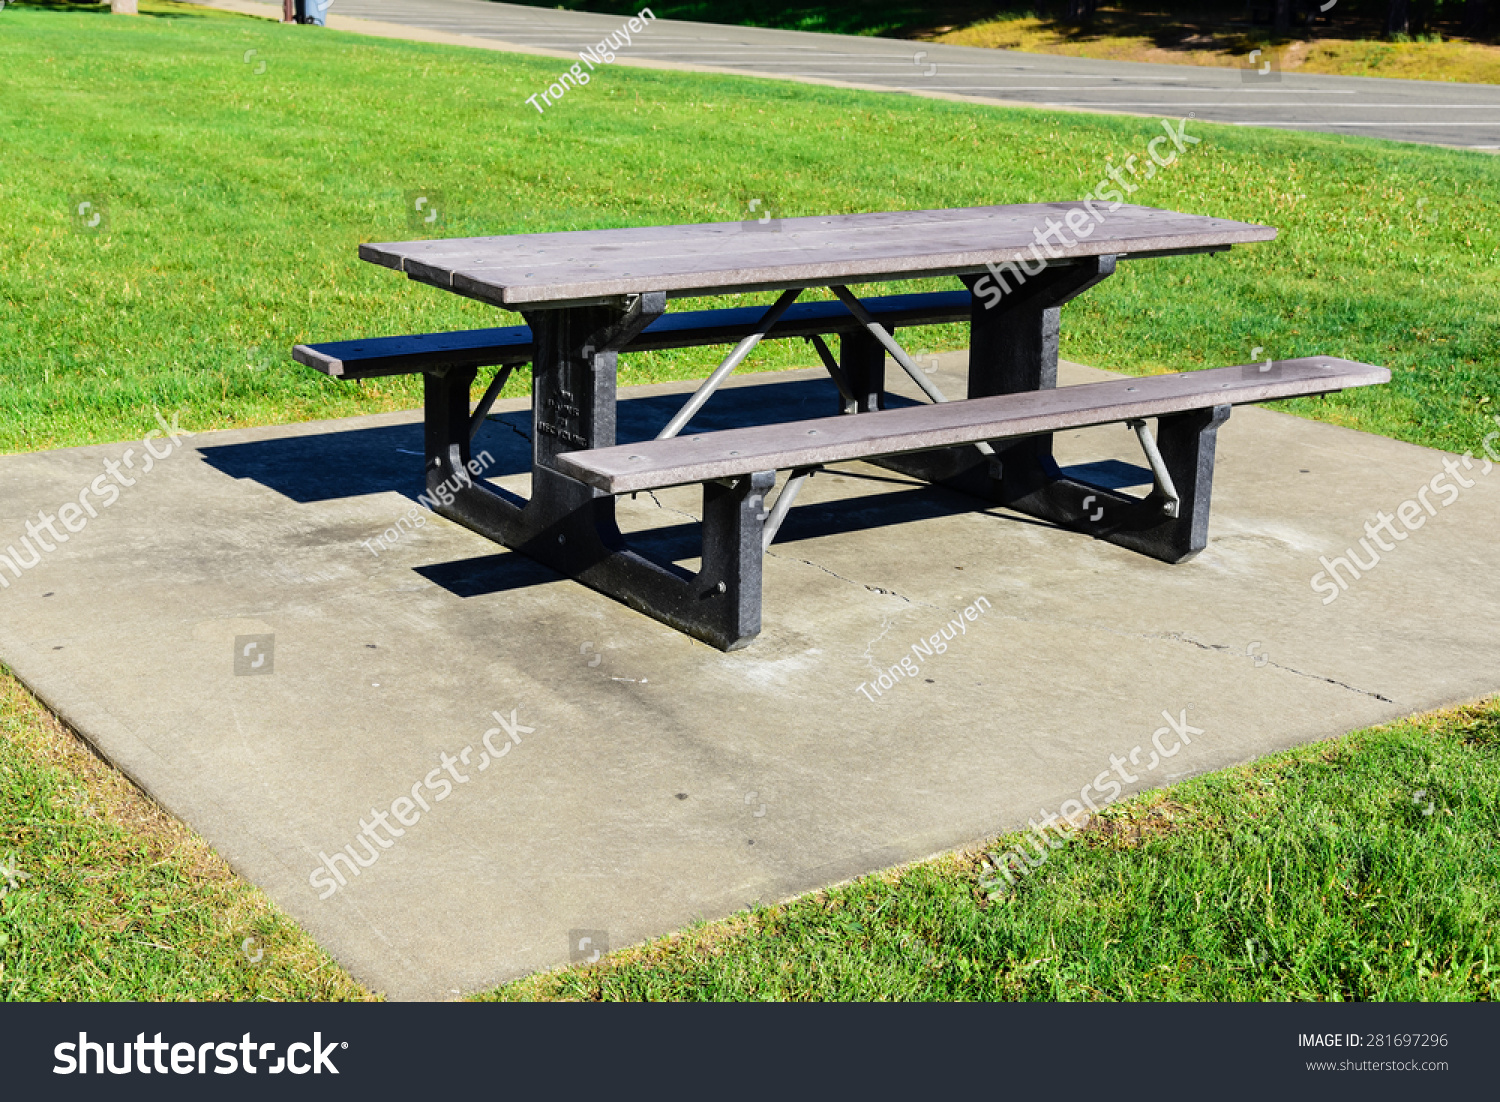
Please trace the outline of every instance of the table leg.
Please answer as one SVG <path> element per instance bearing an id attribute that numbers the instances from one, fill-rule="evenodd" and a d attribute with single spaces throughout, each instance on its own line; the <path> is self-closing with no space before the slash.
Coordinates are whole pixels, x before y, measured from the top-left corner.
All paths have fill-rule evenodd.
<path id="1" fill-rule="evenodd" d="M 840 334 L 840 366 L 855 397 L 856 412 L 863 413 L 885 408 L 885 378 L 886 350 L 874 336 L 864 328 Z"/>
<path id="2" fill-rule="evenodd" d="M 952 448 L 875 460 L 881 466 L 1000 504 L 1168 562 L 1186 560 L 1205 547 L 1217 427 L 1229 417 L 1229 406 L 1158 419 L 1157 443 L 1180 500 L 1175 518 L 1166 514 L 1167 499 L 1156 488 L 1144 500 L 1064 476 L 1054 460 L 1051 434 L 994 444 L 995 457 L 985 457 L 974 447 Z M 1056 387 L 1061 306 L 1108 277 L 1114 271 L 1115 257 L 1101 256 L 1075 264 L 1044 268 L 995 302 L 992 291 L 985 299 L 975 295 L 971 316 L 970 364 L 967 397 L 976 398 Z M 852 348 L 846 337 L 844 354 L 883 390 L 884 351 L 873 339 Z M 882 406 L 873 399 L 861 402 L 861 411 Z"/>
<path id="3" fill-rule="evenodd" d="M 1054 460 L 1051 434 L 996 446 L 1000 477 L 992 480 L 989 496 L 1007 507 L 1169 562 L 1181 562 L 1206 547 L 1208 518 L 1217 428 L 1229 417 L 1230 406 L 1158 418 L 1157 444 L 1179 498 L 1175 516 L 1167 514 L 1167 499 L 1156 486 L 1144 500 L 1064 476 Z M 1114 257 L 1104 256 L 1080 264 L 1048 269 L 1012 290 L 989 310 L 976 296 L 971 319 L 969 398 L 1056 387 L 1061 305 L 1102 281 L 1114 271 Z"/>
<path id="4" fill-rule="evenodd" d="M 967 398 L 975 398 L 1055 387 L 1061 305 L 1106 278 L 1114 270 L 1114 256 L 1103 256 L 1066 266 L 1045 268 L 999 300 L 973 297 Z M 989 500 L 1009 502 L 1020 499 L 1055 475 L 1050 435 L 993 445 L 995 456 L 984 456 L 976 446 L 950 448 L 873 460 L 880 466 Z M 869 348 L 856 347 L 860 360 L 870 360 L 862 369 L 883 388 L 884 350 L 863 332 L 850 335 L 865 338 Z M 845 337 L 845 357 L 850 356 L 849 339 Z M 968 279 L 971 292 L 977 279 Z M 873 402 L 860 408 L 878 408 Z"/>
<path id="5" fill-rule="evenodd" d="M 971 310 L 971 338 L 967 397 L 975 398 L 1055 388 L 1057 381 L 1061 306 L 1114 273 L 1115 257 L 1105 256 L 1066 266 L 1045 268 L 998 300 L 975 297 Z M 1060 475 L 1052 456 L 1053 436 L 1049 434 L 994 446 L 999 466 L 999 484 L 991 496 L 1013 508 Z"/>
<path id="6" fill-rule="evenodd" d="M 437 512 L 724 651 L 744 646 L 760 632 L 763 499 L 774 483 L 774 471 L 704 486 L 703 552 L 700 571 L 692 573 L 647 559 L 627 547 L 615 521 L 614 499 L 553 469 L 557 454 L 615 444 L 617 352 L 665 309 L 664 295 L 647 295 L 631 310 L 601 306 L 535 311 L 526 316 L 534 335 L 532 492 L 529 501 L 504 494 L 471 477 L 468 424 L 473 368 L 428 373 L 425 383 L 427 486 Z"/>

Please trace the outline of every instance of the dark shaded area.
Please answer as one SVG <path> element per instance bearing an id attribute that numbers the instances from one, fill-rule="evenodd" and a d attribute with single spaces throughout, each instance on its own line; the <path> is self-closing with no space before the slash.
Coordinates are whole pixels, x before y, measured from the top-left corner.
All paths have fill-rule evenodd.
<path id="1" fill-rule="evenodd" d="M 496 554 L 415 568 L 415 573 L 461 599 L 517 590 L 566 580 L 565 576 L 519 552 L 502 549 Z"/>
<path id="2" fill-rule="evenodd" d="M 1150 469 L 1111 459 L 1063 467 L 1062 472 L 1066 477 L 1108 489 L 1116 490 L 1154 484 L 1154 477 Z"/>
<path id="3" fill-rule="evenodd" d="M 396 491 L 414 500 L 425 490 L 423 426 L 415 424 L 337 431 L 199 449 L 209 465 L 231 477 L 255 481 L 301 504 Z M 778 424 L 838 413 L 838 390 L 828 379 L 803 379 L 721 389 L 683 430 L 687 434 L 747 426 Z M 485 477 L 501 477 L 530 471 L 530 411 L 492 415 L 474 441 L 471 454 L 491 453 Z M 653 438 L 687 400 L 687 394 L 624 398 L 617 406 L 617 442 L 623 444 Z M 913 403 L 895 396 L 887 396 L 891 408 Z"/>
<path id="4" fill-rule="evenodd" d="M 1072 40 L 1083 41 L 1106 35 L 1141 35 L 1163 49 L 1236 49 L 1244 42 L 1296 37 L 1322 37 L 1362 40 L 1393 36 L 1439 33 L 1447 37 L 1492 41 L 1499 30 L 1500 3 L 1489 0 L 1337 0 L 1324 11 L 1327 0 L 1203 0 L 1182 4 L 1124 2 L 1101 7 L 1096 0 L 1047 0 L 1037 3 L 985 3 L 972 0 L 826 0 L 820 3 L 803 0 L 661 0 L 648 6 L 658 18 L 736 25 L 901 38 L 923 38 L 1010 16 L 1035 15 Z M 533 6 L 634 16 L 645 6 L 634 0 L 512 0 Z"/>
<path id="5" fill-rule="evenodd" d="M 939 487 L 916 486 L 907 490 L 823 503 L 800 503 L 789 514 L 770 550 L 796 556 L 797 551 L 786 546 L 798 541 L 851 532 L 872 530 L 966 513 L 985 507 L 984 503 Z M 416 573 L 458 597 L 465 598 L 512 591 L 563 580 L 564 576 L 518 552 L 504 550 L 497 554 L 416 568 Z M 625 533 L 631 549 L 659 563 L 683 564 L 701 555 L 701 528 L 696 522 L 685 522 Z"/>
<path id="6" fill-rule="evenodd" d="M 198 449 L 210 466 L 231 478 L 252 480 L 303 505 L 395 490 L 414 501 L 423 491 L 423 427 L 416 423 L 312 434 Z M 878 482 L 905 484 L 910 488 L 821 504 L 803 503 L 790 513 L 774 546 L 839 533 L 885 527 L 971 511 L 981 503 L 944 489 L 913 485 L 898 475 Z M 782 423 L 837 413 L 838 391 L 828 379 L 801 379 L 720 390 L 683 432 L 709 432 L 755 424 Z M 560 580 L 563 576 L 520 553 L 499 549 L 495 554 L 417 568 L 419 575 L 461 598 L 520 589 Z M 475 441 L 473 455 L 490 454 L 489 478 L 525 473 L 531 467 L 530 412 L 525 410 L 492 416 Z M 658 562 L 681 564 L 701 554 L 701 528 L 697 522 L 685 520 L 627 533 L 631 547 Z M 618 405 L 618 441 L 624 443 L 652 438 L 686 400 L 686 394 L 628 398 Z M 1103 482 L 1115 476 L 1123 486 L 1140 482 L 1133 467 L 1112 461 L 1088 466 Z M 890 409 L 915 403 L 888 394 Z"/>
<path id="7" fill-rule="evenodd" d="M 424 489 L 423 427 L 414 424 L 322 433 L 232 445 L 201 447 L 200 451 L 208 465 L 233 478 L 253 480 L 303 505 L 395 490 L 414 499 Z M 525 451 L 519 464 L 513 463 L 515 470 L 525 470 Z"/>
<path id="8" fill-rule="evenodd" d="M 414 501 L 424 492 L 423 428 L 409 424 L 327 432 L 198 449 L 210 466 L 231 478 L 252 480 L 303 505 L 395 490 Z M 788 543 L 855 531 L 872 530 L 973 511 L 985 504 L 944 488 L 918 485 L 899 475 L 869 476 L 839 470 L 839 477 L 865 478 L 903 488 L 825 503 L 805 502 L 792 509 L 772 549 L 785 550 Z M 803 378 L 720 390 L 683 432 L 709 432 L 751 425 L 784 423 L 837 413 L 839 401 L 836 387 L 826 378 Z M 562 575 L 522 554 L 498 548 L 495 554 L 416 568 L 418 574 L 461 599 L 561 581 Z M 489 453 L 488 478 L 522 474 L 531 469 L 530 411 L 524 410 L 493 415 L 475 440 L 473 455 Z M 693 520 L 676 521 L 677 513 L 662 513 L 675 522 L 626 533 L 631 547 L 659 563 L 684 564 L 701 554 L 701 526 Z M 618 403 L 618 442 L 626 443 L 652 438 L 686 400 L 686 394 L 631 397 Z M 1067 467 L 1066 475 L 1110 490 L 1152 483 L 1150 470 L 1113 459 Z M 916 404 L 897 395 L 887 395 L 889 409 Z"/>

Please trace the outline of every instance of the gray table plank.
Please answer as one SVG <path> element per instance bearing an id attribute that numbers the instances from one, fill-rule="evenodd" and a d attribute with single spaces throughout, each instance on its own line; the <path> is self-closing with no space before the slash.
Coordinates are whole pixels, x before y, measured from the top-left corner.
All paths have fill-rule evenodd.
<path id="1" fill-rule="evenodd" d="M 415 279 L 504 307 L 557 306 L 625 294 L 662 290 L 680 296 L 766 288 L 982 273 L 987 265 L 1032 259 L 1036 232 L 1086 207 L 1082 201 L 784 219 L 776 231 L 750 229 L 740 222 L 361 245 L 362 259 L 403 271 Z M 1084 237 L 1069 229 L 1053 238 L 1054 259 L 1110 254 L 1141 256 L 1270 240 L 1277 234 L 1271 227 L 1137 206 L 1108 211 L 1108 204 L 1093 203 L 1101 218 Z"/>
<path id="2" fill-rule="evenodd" d="M 561 473 L 613 494 L 734 477 L 757 471 L 781 470 L 1046 433 L 1209 407 L 1257 402 L 1388 382 L 1388 369 L 1330 357 L 1310 358 L 1135 378 L 891 410 L 721 431 L 561 454 L 555 461 Z"/>

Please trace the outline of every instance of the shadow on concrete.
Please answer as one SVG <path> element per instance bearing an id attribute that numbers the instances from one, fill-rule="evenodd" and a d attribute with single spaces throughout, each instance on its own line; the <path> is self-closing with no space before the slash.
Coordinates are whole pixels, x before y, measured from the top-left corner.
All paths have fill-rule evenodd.
<path id="1" fill-rule="evenodd" d="M 1150 469 L 1137 466 L 1113 459 L 1061 467 L 1063 474 L 1072 479 L 1107 489 L 1116 490 L 1153 485 L 1154 479 Z"/>
<path id="2" fill-rule="evenodd" d="M 495 554 L 414 568 L 414 572 L 455 596 L 463 599 L 529 588 L 565 580 L 565 576 L 519 552 L 503 550 Z"/>
<path id="3" fill-rule="evenodd" d="M 396 491 L 414 500 L 423 492 L 423 430 L 420 423 L 355 430 L 343 430 L 199 449 L 210 466 L 233 478 L 253 480 L 301 504 Z M 814 379 L 761 384 L 720 391 L 688 425 L 685 434 L 756 425 L 778 424 L 837 413 L 838 394 L 830 380 Z M 520 410 L 492 415 L 474 442 L 474 455 L 488 451 L 493 459 L 484 472 L 489 479 L 523 474 L 530 470 L 530 411 Z M 687 400 L 684 394 L 624 397 L 617 410 L 617 442 L 623 444 L 653 438 Z M 906 399 L 890 396 L 891 407 L 912 404 Z"/>
<path id="4" fill-rule="evenodd" d="M 789 514 L 771 551 L 785 551 L 785 545 L 800 541 L 948 517 L 982 508 L 986 504 L 943 489 L 922 486 L 872 497 L 803 504 Z M 419 567 L 414 572 L 456 596 L 466 598 L 522 589 L 561 580 L 564 576 L 518 552 L 505 551 L 497 554 Z M 631 549 L 654 561 L 695 567 L 701 553 L 701 527 L 695 522 L 686 522 L 625 532 Z"/>
<path id="5" fill-rule="evenodd" d="M 354 430 L 342 430 L 199 449 L 211 467 L 233 478 L 252 480 L 302 505 L 393 491 L 415 501 L 423 491 L 423 426 L 414 423 Z M 901 487 L 876 494 L 801 504 L 789 515 L 773 547 L 852 532 L 898 526 L 986 508 L 986 504 L 945 489 L 919 485 L 906 478 L 839 471 L 842 477 L 866 478 Z M 838 408 L 837 390 L 827 379 L 804 379 L 731 388 L 712 399 L 683 432 L 709 432 L 750 425 L 776 424 L 831 414 Z M 520 553 L 508 551 L 417 568 L 416 573 L 456 596 L 464 598 L 528 588 L 560 580 L 563 576 Z M 531 461 L 530 411 L 520 409 L 492 415 L 474 443 L 473 455 L 490 455 L 484 477 L 494 479 L 527 474 Z M 701 527 L 694 521 L 639 528 L 627 526 L 625 533 L 632 548 L 658 562 L 694 566 L 701 553 Z M 687 399 L 682 393 L 625 398 L 617 408 L 617 440 L 628 443 L 652 438 Z M 1151 484 L 1150 470 L 1113 459 L 1065 468 L 1069 475 L 1112 490 Z M 887 395 L 891 408 L 916 404 L 898 395 Z M 1053 528 L 1049 523 L 1018 517 L 1021 521 Z"/>

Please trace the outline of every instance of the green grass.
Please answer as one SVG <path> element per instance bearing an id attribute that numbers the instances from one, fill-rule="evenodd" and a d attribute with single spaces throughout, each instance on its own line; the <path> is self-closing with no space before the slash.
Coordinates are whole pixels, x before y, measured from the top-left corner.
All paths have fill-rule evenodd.
<path id="1" fill-rule="evenodd" d="M 159 407 L 195 430 L 405 408 L 419 401 L 410 379 L 341 386 L 287 361 L 294 342 L 487 325 L 514 319 L 356 261 L 358 242 L 407 238 L 406 193 L 442 193 L 442 236 L 736 219 L 743 194 L 771 196 L 787 215 L 1075 198 L 1160 130 L 1153 121 L 991 108 L 772 83 L 611 68 L 542 117 L 523 102 L 560 70 L 552 60 L 369 39 L 149 2 L 142 18 L 9 5 L 0 14 L 6 97 L 0 128 L 0 452 L 139 437 Z M 1003 901 L 982 900 L 973 863 L 959 856 L 695 932 L 671 946 L 620 955 L 601 970 L 543 978 L 503 994 L 702 997 L 1494 997 L 1494 707 L 1314 748 L 1122 806 Z M 1137 373 L 1248 361 L 1255 345 L 1274 358 L 1328 352 L 1392 366 L 1393 385 L 1294 405 L 1298 412 L 1428 445 L 1474 447 L 1495 404 L 1500 326 L 1500 162 L 1483 155 L 1335 137 L 1198 126 L 1203 142 L 1133 198 L 1143 203 L 1278 225 L 1281 240 L 1218 257 L 1135 263 L 1065 311 L 1064 355 Z M 0 681 L 0 860 L 28 875 L 0 903 L 0 996 L 7 998 L 354 998 L 368 995 L 192 836 L 79 746 L 7 675 Z M 632 358 L 626 382 L 699 375 L 718 353 L 699 350 Z M 107 204 L 108 232 L 80 232 L 71 212 L 80 200 Z M 958 326 L 909 333 L 915 351 L 961 346 Z M 798 344 L 758 351 L 757 368 L 811 363 Z M 1417 787 L 1441 795 L 1431 818 L 1408 806 Z M 266 950 L 270 963 L 247 967 L 245 937 Z"/>
<path id="2" fill-rule="evenodd" d="M 0 50 L 8 85 L 0 138 L 8 170 L 0 180 L 0 451 L 17 451 L 138 436 L 151 422 L 151 407 L 179 411 L 194 430 L 345 415 L 417 405 L 417 384 L 408 378 L 338 385 L 287 360 L 293 342 L 509 323 L 516 317 L 416 284 L 355 259 L 360 241 L 410 239 L 406 194 L 432 188 L 444 198 L 440 236 L 736 219 L 744 193 L 768 195 L 789 215 L 1077 198 L 1161 129 L 1153 120 L 1002 109 L 729 78 L 608 67 L 542 116 L 523 102 L 561 71 L 559 61 L 390 41 L 150 4 L 140 19 L 7 6 Z M 1131 198 L 1140 203 L 1277 225 L 1281 239 L 1224 255 L 1133 263 L 1065 311 L 1065 357 L 1139 373 L 1246 362 L 1257 345 L 1274 359 L 1326 352 L 1393 367 L 1392 385 L 1293 404 L 1296 412 L 1458 451 L 1478 443 L 1500 343 L 1500 160 L 1481 154 L 1339 137 L 1192 125 L 1203 141 Z M 720 353 L 702 349 L 631 357 L 625 382 L 699 375 Z M 752 369 L 815 363 L 801 343 L 780 342 L 753 357 Z M 910 334 L 917 351 L 961 346 L 964 332 L 957 325 Z M 107 204 L 108 234 L 78 231 L 72 203 Z"/>
<path id="3" fill-rule="evenodd" d="M 1500 988 L 1500 699 L 1300 748 L 1138 797 L 1110 808 L 1015 886 L 989 899 L 993 874 L 977 854 L 952 855 L 740 915 L 606 958 L 598 964 L 534 976 L 491 993 L 492 999 L 695 1000 L 1494 1000 Z"/>

